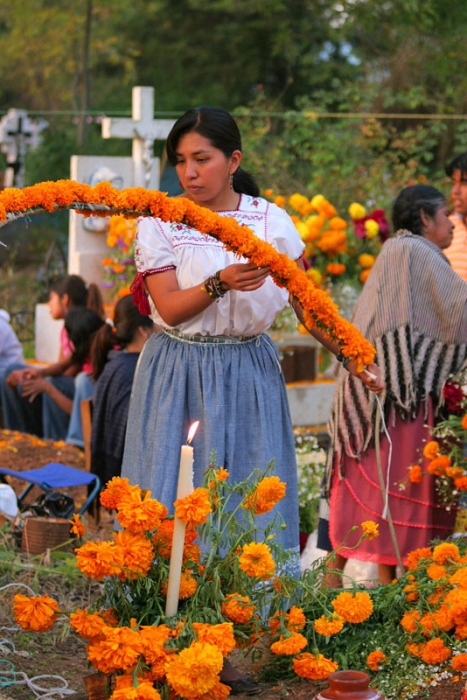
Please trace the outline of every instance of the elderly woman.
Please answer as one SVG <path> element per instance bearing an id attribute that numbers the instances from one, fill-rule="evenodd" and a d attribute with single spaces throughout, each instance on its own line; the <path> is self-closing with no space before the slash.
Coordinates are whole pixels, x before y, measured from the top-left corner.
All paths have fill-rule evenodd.
<path id="1" fill-rule="evenodd" d="M 381 433 L 380 449 L 375 449 L 375 423 L 379 408 L 375 397 L 361 388 L 342 367 L 339 371 L 329 427 L 333 442 L 333 453 L 327 474 L 330 497 L 329 532 L 332 547 L 336 550 L 345 539 L 345 547 L 354 547 L 362 530 L 348 534 L 350 527 L 371 520 L 379 524 L 379 538 L 365 539 L 357 550 L 340 549 L 335 558 L 335 567 L 342 570 L 347 558 L 377 563 L 380 581 L 389 582 L 394 577 L 396 566 L 412 550 L 428 545 L 433 538 L 445 538 L 452 532 L 453 518 L 436 500 L 434 477 L 424 477 L 418 485 L 408 480 L 409 465 L 420 461 L 424 441 L 428 439 L 442 402 L 442 388 L 449 375 L 459 369 L 467 355 L 467 284 L 454 272 L 442 251 L 451 243 L 452 227 L 445 197 L 433 187 L 416 185 L 402 189 L 393 206 L 393 225 L 396 235 L 385 243 L 355 309 L 353 323 L 375 346 L 386 389 L 385 399 L 382 403 L 390 439 Z M 378 469 L 378 452 L 382 467 Z"/>

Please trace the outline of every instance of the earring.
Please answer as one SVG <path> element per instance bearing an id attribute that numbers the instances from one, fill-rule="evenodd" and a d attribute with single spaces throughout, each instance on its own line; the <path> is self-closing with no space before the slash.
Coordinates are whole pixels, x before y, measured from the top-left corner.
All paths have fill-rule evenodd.
<path id="1" fill-rule="evenodd" d="M 233 180 L 234 174 L 232 173 L 230 173 L 230 189 L 233 190 Z"/>

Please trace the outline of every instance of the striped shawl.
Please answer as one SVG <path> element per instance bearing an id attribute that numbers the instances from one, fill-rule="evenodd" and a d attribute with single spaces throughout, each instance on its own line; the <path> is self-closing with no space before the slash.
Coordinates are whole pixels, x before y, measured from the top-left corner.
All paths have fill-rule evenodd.
<path id="1" fill-rule="evenodd" d="M 441 250 L 425 238 L 403 231 L 385 243 L 358 301 L 351 321 L 376 348 L 378 365 L 381 369 L 386 389 L 384 404 L 386 419 L 390 422 L 396 412 L 405 420 L 415 418 L 422 403 L 427 407 L 427 398 L 432 397 L 436 415 L 442 403 L 442 388 L 451 373 L 458 371 L 467 356 L 467 285 L 453 270 Z M 334 397 L 328 428 L 333 443 L 333 452 L 328 471 L 328 481 L 331 477 L 331 464 L 340 464 L 343 451 L 350 456 L 359 456 L 370 445 L 376 408 L 375 395 L 367 391 L 361 381 L 351 376 L 341 367 L 338 372 Z"/>

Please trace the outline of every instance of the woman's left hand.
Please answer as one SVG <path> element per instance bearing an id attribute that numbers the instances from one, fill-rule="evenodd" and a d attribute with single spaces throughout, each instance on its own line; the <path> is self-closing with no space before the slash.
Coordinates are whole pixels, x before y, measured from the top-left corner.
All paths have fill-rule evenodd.
<path id="1" fill-rule="evenodd" d="M 22 386 L 22 394 L 24 397 L 28 397 L 31 403 L 39 394 L 46 392 L 48 385 L 47 380 L 41 377 L 32 377 L 24 380 Z"/>
<path id="2" fill-rule="evenodd" d="M 348 371 L 354 376 L 360 379 L 364 384 L 368 390 L 374 392 L 372 393 L 380 394 L 385 390 L 385 386 L 381 376 L 381 371 L 377 364 L 368 365 L 362 372 L 358 372 L 355 364 L 351 362 L 347 366 Z"/>

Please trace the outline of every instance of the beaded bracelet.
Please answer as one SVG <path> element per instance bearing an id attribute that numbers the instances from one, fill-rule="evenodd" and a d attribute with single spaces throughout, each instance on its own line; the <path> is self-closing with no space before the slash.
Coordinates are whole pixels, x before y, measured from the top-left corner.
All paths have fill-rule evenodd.
<path id="1" fill-rule="evenodd" d="M 348 372 L 348 368 L 347 365 L 351 362 L 351 358 L 344 356 L 341 349 L 336 356 L 336 360 L 340 363 L 342 364 L 343 368 L 347 370 Z"/>
<path id="2" fill-rule="evenodd" d="M 223 290 L 222 283 L 220 279 L 220 271 L 217 271 L 215 274 L 208 277 L 202 286 L 201 289 L 207 292 L 211 299 L 215 300 L 221 298 L 225 296 L 227 290 Z"/>

